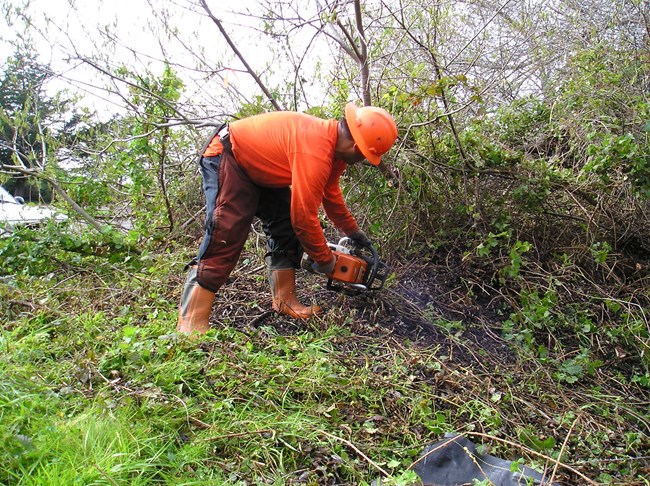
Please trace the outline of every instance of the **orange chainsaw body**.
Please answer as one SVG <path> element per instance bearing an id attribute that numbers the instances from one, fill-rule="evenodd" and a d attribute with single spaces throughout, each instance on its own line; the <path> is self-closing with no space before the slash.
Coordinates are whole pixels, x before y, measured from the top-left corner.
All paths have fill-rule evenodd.
<path id="1" fill-rule="evenodd" d="M 327 243 L 336 258 L 335 266 L 331 273 L 325 274 L 328 279 L 326 289 L 338 292 L 342 292 L 349 295 L 358 295 L 364 292 L 374 292 L 382 289 L 388 276 L 388 267 L 384 262 L 380 261 L 377 252 L 371 243 L 364 246 L 355 245 L 348 237 L 341 239 L 338 244 Z M 301 267 L 311 272 L 317 272 L 313 261 L 306 252 L 302 257 Z"/>
<path id="2" fill-rule="evenodd" d="M 336 262 L 334 270 L 328 276 L 334 280 L 349 284 L 359 284 L 363 283 L 368 269 L 368 261 L 350 254 L 335 250 L 333 252 L 336 258 Z"/>

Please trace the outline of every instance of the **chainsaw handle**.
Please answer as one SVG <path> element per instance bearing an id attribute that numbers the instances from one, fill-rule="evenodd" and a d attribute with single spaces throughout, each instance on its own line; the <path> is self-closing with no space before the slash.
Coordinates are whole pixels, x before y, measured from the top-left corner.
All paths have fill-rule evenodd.
<path id="1" fill-rule="evenodd" d="M 354 239 L 348 236 L 347 236 L 340 239 L 338 245 L 341 246 L 350 246 L 353 248 L 371 248 L 373 247 L 372 243 L 369 239 L 365 242 L 360 240 Z"/>
<path id="2" fill-rule="evenodd" d="M 378 253 L 374 247 L 370 242 L 366 247 L 371 253 L 373 261 L 372 268 L 371 272 L 366 279 L 366 287 L 370 288 L 376 277 L 378 269 L 380 263 Z"/>

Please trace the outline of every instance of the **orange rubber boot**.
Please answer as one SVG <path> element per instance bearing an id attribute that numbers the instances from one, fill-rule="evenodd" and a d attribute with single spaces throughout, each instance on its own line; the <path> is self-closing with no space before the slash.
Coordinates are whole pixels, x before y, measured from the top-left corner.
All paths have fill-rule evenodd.
<path id="1" fill-rule="evenodd" d="M 269 275 L 269 279 L 273 296 L 273 309 L 280 314 L 287 315 L 294 318 L 301 319 L 307 319 L 313 315 L 318 315 L 322 309 L 318 306 L 305 306 L 298 301 L 295 291 L 295 268 L 289 268 L 283 269 L 270 270 Z"/>
<path id="2" fill-rule="evenodd" d="M 205 334 L 210 328 L 209 319 L 214 301 L 215 293 L 200 286 L 196 280 L 196 267 L 192 267 L 189 272 L 181 298 L 177 328 L 177 332 Z"/>

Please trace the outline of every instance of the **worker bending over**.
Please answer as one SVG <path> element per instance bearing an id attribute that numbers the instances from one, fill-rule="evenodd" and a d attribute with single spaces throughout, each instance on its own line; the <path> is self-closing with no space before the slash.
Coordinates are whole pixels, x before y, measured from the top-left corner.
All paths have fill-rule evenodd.
<path id="1" fill-rule="evenodd" d="M 201 154 L 200 163 L 207 206 L 205 232 L 198 254 L 191 264 L 181 298 L 177 331 L 205 333 L 209 330 L 209 319 L 216 292 L 224 284 L 237 263 L 255 216 L 260 219 L 267 239 L 266 259 L 275 312 L 304 320 L 320 311 L 319 306 L 305 306 L 298 301 L 295 290 L 295 270 L 299 267 L 304 250 L 315 263 L 315 270 L 325 274 L 332 273 L 336 260 L 326 241 L 319 219 L 319 209 L 322 205 L 327 216 L 338 229 L 351 239 L 366 245 L 370 242 L 345 204 L 339 182 L 341 175 L 348 165 L 366 160 L 376 166 L 397 139 L 397 127 L 391 115 L 383 109 L 375 107 L 359 107 L 349 102 L 342 120 L 324 120 L 310 115 L 293 112 L 274 112 L 257 115 L 222 126 L 208 142 Z"/>

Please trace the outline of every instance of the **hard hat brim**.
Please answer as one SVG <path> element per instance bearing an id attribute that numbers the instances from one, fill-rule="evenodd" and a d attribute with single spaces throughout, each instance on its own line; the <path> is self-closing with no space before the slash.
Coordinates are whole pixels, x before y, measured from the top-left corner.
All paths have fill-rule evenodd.
<path id="1" fill-rule="evenodd" d="M 381 156 L 375 154 L 370 151 L 368 146 L 362 138 L 360 128 L 360 122 L 357 116 L 357 112 L 358 108 L 356 104 L 352 103 L 348 103 L 345 108 L 345 116 L 350 132 L 355 143 L 361 152 L 372 165 L 377 166 L 381 161 Z"/>

